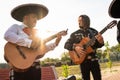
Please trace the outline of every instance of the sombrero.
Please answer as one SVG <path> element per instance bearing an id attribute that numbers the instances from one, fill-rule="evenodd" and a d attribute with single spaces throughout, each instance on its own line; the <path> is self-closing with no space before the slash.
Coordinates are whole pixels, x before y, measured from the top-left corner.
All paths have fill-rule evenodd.
<path id="1" fill-rule="evenodd" d="M 115 18 L 120 18 L 120 0 L 113 0 L 110 5 L 109 8 L 108 12 L 110 16 L 110 17 Z"/>
<path id="2" fill-rule="evenodd" d="M 30 13 L 34 13 L 37 14 L 38 20 L 44 18 L 48 13 L 48 8 L 43 5 L 39 4 L 31 3 L 27 4 L 23 4 L 16 7 L 11 11 L 11 16 L 18 21 L 22 22 L 23 21 L 23 17 L 28 14 Z"/>

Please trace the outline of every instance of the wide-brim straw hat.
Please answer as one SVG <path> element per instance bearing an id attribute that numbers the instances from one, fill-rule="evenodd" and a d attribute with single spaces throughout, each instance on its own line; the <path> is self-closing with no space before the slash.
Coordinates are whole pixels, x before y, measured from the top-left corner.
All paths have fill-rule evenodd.
<path id="1" fill-rule="evenodd" d="M 35 13 L 37 15 L 38 19 L 38 20 L 44 18 L 48 13 L 48 8 L 46 6 L 39 4 L 31 3 L 27 3 L 29 4 L 23 4 L 16 7 L 11 11 L 11 16 L 18 21 L 22 22 L 23 21 L 23 17 L 28 14 L 31 13 Z"/>

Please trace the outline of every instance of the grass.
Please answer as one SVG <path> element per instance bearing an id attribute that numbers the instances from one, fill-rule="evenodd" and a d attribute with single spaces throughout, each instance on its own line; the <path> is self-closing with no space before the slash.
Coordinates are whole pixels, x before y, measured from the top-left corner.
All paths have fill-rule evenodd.
<path id="1" fill-rule="evenodd" d="M 75 65 L 73 66 L 69 66 L 69 75 L 75 74 L 73 75 L 77 74 L 80 74 L 79 65 Z M 56 67 L 56 72 L 57 70 L 58 77 L 62 76 L 62 67 Z"/>
<path id="2" fill-rule="evenodd" d="M 75 65 L 73 66 L 69 66 L 69 75 L 73 75 L 71 74 L 78 75 L 80 78 L 81 75 L 79 65 Z M 58 77 L 62 77 L 62 67 L 56 67 L 56 69 Z M 101 71 L 107 68 L 108 68 L 106 64 L 107 63 L 100 63 Z M 113 62 L 112 65 L 112 67 L 116 66 L 120 66 L 120 62 Z M 79 80 L 81 79 L 76 79 Z"/>

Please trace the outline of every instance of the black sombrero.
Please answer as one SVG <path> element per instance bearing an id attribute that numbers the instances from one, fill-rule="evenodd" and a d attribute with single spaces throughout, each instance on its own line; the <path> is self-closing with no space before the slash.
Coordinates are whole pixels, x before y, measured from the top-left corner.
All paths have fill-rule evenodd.
<path id="1" fill-rule="evenodd" d="M 23 4 L 16 7 L 11 11 L 11 16 L 15 19 L 21 22 L 23 21 L 23 16 L 27 15 L 25 14 L 33 13 L 37 14 L 38 18 L 38 20 L 43 18 L 44 17 L 48 14 L 48 8 L 43 5 L 39 4 L 30 3 L 28 4 Z"/>
<path id="2" fill-rule="evenodd" d="M 109 14 L 112 18 L 120 18 L 120 0 L 113 0 L 110 5 L 109 8 L 108 12 Z"/>

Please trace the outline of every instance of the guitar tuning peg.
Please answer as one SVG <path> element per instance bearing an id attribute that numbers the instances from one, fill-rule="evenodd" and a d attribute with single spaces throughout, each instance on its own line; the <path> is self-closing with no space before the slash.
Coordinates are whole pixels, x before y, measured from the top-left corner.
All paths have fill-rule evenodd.
<path id="1" fill-rule="evenodd" d="M 68 29 L 68 27 L 66 30 L 67 33 Z"/>

